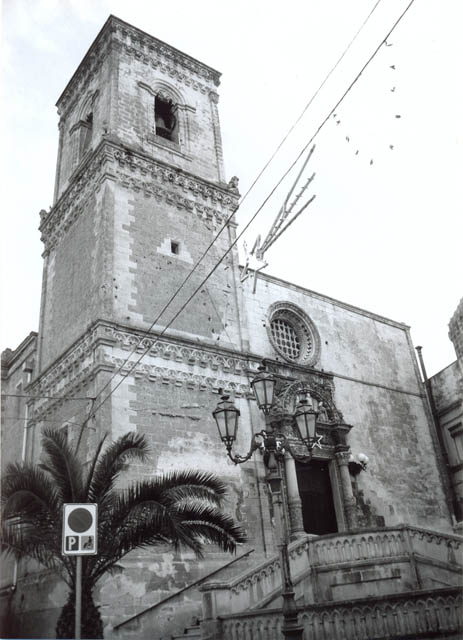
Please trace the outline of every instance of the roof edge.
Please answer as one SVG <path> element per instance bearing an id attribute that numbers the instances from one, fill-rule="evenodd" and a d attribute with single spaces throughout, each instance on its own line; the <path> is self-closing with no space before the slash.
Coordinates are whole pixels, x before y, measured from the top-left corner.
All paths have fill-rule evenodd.
<path id="1" fill-rule="evenodd" d="M 110 15 L 96 36 L 76 69 L 57 100 L 55 106 L 58 108 L 69 88 L 80 71 L 85 65 L 92 52 L 97 46 L 103 35 L 112 25 L 116 24 L 136 31 L 151 40 L 158 45 L 166 47 L 183 58 L 190 61 L 199 66 L 213 75 L 217 85 L 222 74 L 212 67 L 185 53 L 139 28 L 111 14 Z"/>
<path id="2" fill-rule="evenodd" d="M 345 309 L 366 316 L 383 323 L 405 330 L 410 330 L 410 326 L 405 323 L 393 320 L 381 315 L 351 304 L 339 300 L 330 296 L 312 290 L 297 284 L 292 283 L 278 277 L 260 272 L 257 272 L 256 276 L 274 283 L 283 285 L 288 288 L 299 290 L 299 291 L 308 293 L 312 296 L 322 300 L 327 301 Z"/>
<path id="3" fill-rule="evenodd" d="M 32 330 L 14 350 L 9 348 L 4 349 L 1 354 L 1 360 L 3 364 L 9 367 L 31 343 L 35 341 L 38 337 L 38 333 Z"/>

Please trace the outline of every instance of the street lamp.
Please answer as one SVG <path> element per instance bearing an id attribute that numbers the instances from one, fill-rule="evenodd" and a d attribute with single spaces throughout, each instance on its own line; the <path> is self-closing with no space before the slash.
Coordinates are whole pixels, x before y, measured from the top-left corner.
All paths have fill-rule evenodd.
<path id="1" fill-rule="evenodd" d="M 298 624 L 298 616 L 290 570 L 288 551 L 288 535 L 282 511 L 282 485 L 281 464 L 287 451 L 296 459 L 307 461 L 307 456 L 300 456 L 292 449 L 289 439 L 282 433 L 276 432 L 271 424 L 265 429 L 253 434 L 248 453 L 244 455 L 232 453 L 232 448 L 237 436 L 239 416 L 240 412 L 229 399 L 229 395 L 222 395 L 222 398 L 213 412 L 221 440 L 225 445 L 228 456 L 236 465 L 248 461 L 257 449 L 262 453 L 267 472 L 267 481 L 271 491 L 275 512 L 278 516 L 280 528 L 279 551 L 282 577 L 283 619 L 282 633 L 285 639 L 302 640 L 303 627 Z M 298 403 L 294 415 L 298 440 L 304 443 L 310 454 L 314 447 L 320 447 L 320 438 L 316 438 L 316 420 L 318 412 L 314 410 L 306 392 Z M 264 415 L 268 416 L 274 405 L 274 397 L 277 378 L 268 370 L 263 362 L 251 384 L 257 403 Z"/>

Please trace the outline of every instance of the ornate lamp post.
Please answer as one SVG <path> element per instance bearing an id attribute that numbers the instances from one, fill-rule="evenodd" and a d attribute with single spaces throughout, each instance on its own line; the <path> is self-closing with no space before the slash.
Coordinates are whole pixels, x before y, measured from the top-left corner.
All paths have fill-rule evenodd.
<path id="1" fill-rule="evenodd" d="M 267 479 L 272 495 L 272 499 L 279 522 L 279 551 L 282 577 L 283 619 L 282 633 L 285 639 L 302 640 L 303 627 L 298 624 L 298 616 L 290 570 L 288 551 L 288 536 L 283 511 L 281 463 L 287 450 L 296 459 L 308 460 L 306 455 L 302 458 L 293 451 L 289 441 L 283 433 L 276 432 L 271 425 L 252 436 L 250 447 L 247 455 L 233 454 L 232 449 L 237 435 L 240 412 L 229 399 L 229 395 L 224 395 L 213 413 L 218 429 L 219 435 L 225 446 L 229 457 L 236 464 L 245 463 L 257 449 L 262 453 L 267 472 Z M 320 438 L 316 439 L 316 420 L 318 412 L 314 410 L 306 395 L 299 401 L 294 415 L 298 439 L 305 444 L 310 453 L 315 446 L 320 447 Z M 266 417 L 274 405 L 274 395 L 277 378 L 262 364 L 259 368 L 259 372 L 250 383 L 259 407 Z"/>

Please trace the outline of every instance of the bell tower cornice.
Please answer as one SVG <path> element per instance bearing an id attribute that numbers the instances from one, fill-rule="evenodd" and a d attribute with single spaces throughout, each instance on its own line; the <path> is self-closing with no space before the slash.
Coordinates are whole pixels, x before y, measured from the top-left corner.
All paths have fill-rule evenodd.
<path id="1" fill-rule="evenodd" d="M 91 77 L 112 49 L 122 51 L 130 57 L 148 66 L 161 71 L 173 80 L 179 82 L 204 94 L 214 93 L 220 82 L 221 73 L 201 62 L 154 37 L 111 15 L 97 36 L 80 64 L 63 91 L 56 104 L 60 116 L 64 115 L 74 103 L 84 87 L 88 85 Z"/>
<path id="2" fill-rule="evenodd" d="M 128 189 L 143 193 L 156 199 L 171 204 L 215 225 L 221 225 L 238 206 L 239 196 L 235 190 L 209 182 L 185 171 L 109 140 L 103 140 L 78 170 L 67 188 L 53 207 L 47 212 L 42 209 L 39 229 L 46 254 L 51 250 L 83 212 L 86 199 L 98 189 L 106 178 Z M 231 226 L 236 226 L 236 221 L 230 221 Z"/>

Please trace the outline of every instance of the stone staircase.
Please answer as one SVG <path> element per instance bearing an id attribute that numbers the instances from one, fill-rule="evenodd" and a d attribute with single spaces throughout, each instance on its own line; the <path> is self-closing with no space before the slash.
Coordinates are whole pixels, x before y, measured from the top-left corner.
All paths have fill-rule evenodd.
<path id="1" fill-rule="evenodd" d="M 185 628 L 183 634 L 177 635 L 171 635 L 172 640 L 190 640 L 197 639 L 201 640 L 201 631 L 200 627 L 199 622 L 195 625 L 189 626 Z"/>
<path id="2" fill-rule="evenodd" d="M 403 525 L 396 527 L 300 539 L 289 546 L 290 565 L 296 599 L 307 638 L 325 640 L 406 638 L 443 637 L 455 638 L 461 626 L 461 596 L 460 589 L 462 570 L 461 537 Z M 261 640 L 271 640 L 279 638 L 281 620 L 280 561 L 275 557 L 227 582 L 209 582 L 200 588 L 203 594 L 202 640 L 234 640 L 257 637 Z"/>
<path id="3" fill-rule="evenodd" d="M 201 595 L 198 588 L 203 582 L 212 578 L 226 581 L 231 579 L 234 575 L 242 573 L 251 566 L 259 565 L 261 557 L 253 560 L 256 555 L 254 549 L 250 549 L 223 564 L 215 567 L 212 571 L 195 581 L 161 599 L 149 606 L 141 607 L 138 612 L 128 616 L 124 616 L 114 622 L 108 632 L 111 638 L 123 640 L 137 640 L 141 637 L 149 637 L 155 640 L 164 640 L 174 638 L 190 638 L 199 637 L 199 619 L 201 615 Z"/>
<path id="4" fill-rule="evenodd" d="M 455 588 L 402 593 L 395 596 L 391 595 L 378 598 L 362 598 L 354 600 L 303 606 L 299 612 L 299 621 L 304 627 L 303 640 L 424 640 L 430 638 L 439 638 L 443 640 L 461 640 L 463 627 L 461 589 Z M 204 631 L 202 636 L 196 636 L 206 640 L 281 640 L 281 630 L 282 616 L 281 609 L 262 610 L 221 617 L 219 624 L 212 625 L 209 620 L 201 624 Z"/>
<path id="5" fill-rule="evenodd" d="M 461 552 L 462 538 L 406 525 L 402 526 L 302 538 L 289 545 L 290 568 L 301 622 L 305 630 L 304 639 L 311 640 L 383 640 L 394 638 L 402 640 L 419 640 L 432 637 L 456 639 L 461 628 L 461 596 L 460 589 L 463 559 Z M 117 637 L 126 640 L 141 637 L 166 640 L 280 640 L 282 615 L 280 560 L 276 556 L 264 561 L 249 552 L 214 573 L 212 577 L 189 586 L 116 626 Z M 171 622 L 164 626 L 167 607 Z"/>

